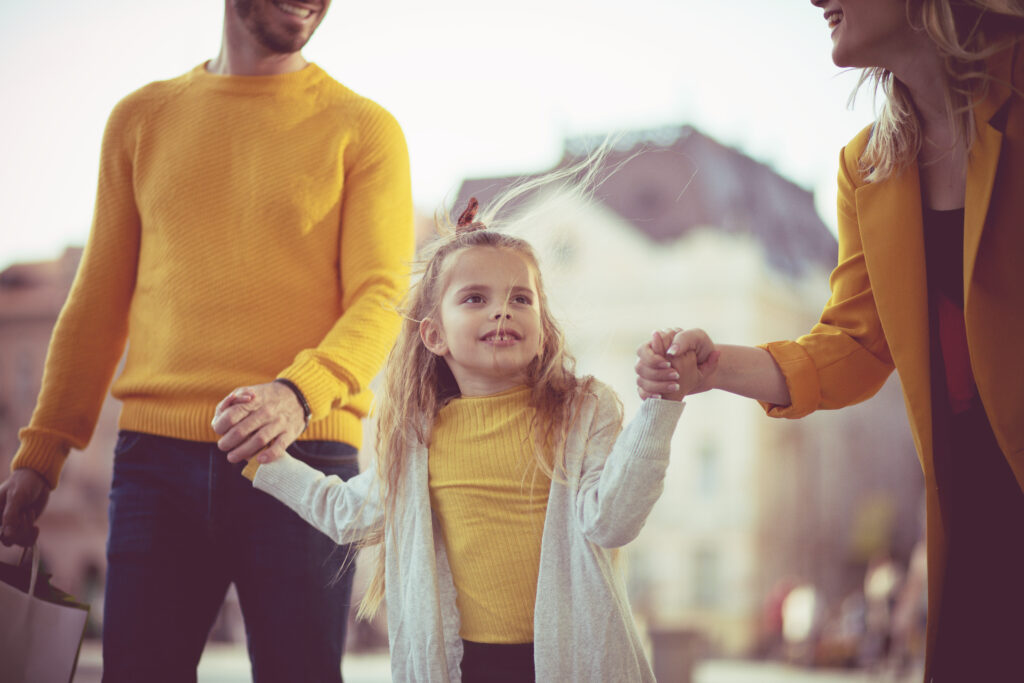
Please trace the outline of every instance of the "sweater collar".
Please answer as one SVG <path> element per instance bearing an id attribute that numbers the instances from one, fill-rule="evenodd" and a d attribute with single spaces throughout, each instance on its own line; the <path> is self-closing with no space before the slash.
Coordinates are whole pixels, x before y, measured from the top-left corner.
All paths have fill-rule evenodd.
<path id="1" fill-rule="evenodd" d="M 243 95 L 261 94 L 270 95 L 302 91 L 320 82 L 327 74 L 312 61 L 303 68 L 297 71 L 280 74 L 266 75 L 230 75 L 212 74 L 207 69 L 208 62 L 204 62 L 193 68 L 189 75 L 193 83 L 212 90 Z"/>
<path id="2" fill-rule="evenodd" d="M 477 412 L 528 405 L 530 394 L 530 386 L 520 385 L 495 394 L 480 396 L 462 396 L 454 398 L 442 407 L 441 411 L 451 414 L 467 411 Z"/>

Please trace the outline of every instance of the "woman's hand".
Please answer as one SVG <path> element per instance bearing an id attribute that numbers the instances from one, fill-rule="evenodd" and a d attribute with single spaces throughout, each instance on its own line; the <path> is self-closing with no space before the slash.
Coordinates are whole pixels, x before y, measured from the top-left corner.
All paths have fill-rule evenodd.
<path id="1" fill-rule="evenodd" d="M 713 376 L 717 370 L 719 353 L 706 333 L 699 329 L 689 330 L 672 328 L 654 332 L 650 341 L 642 345 L 637 351 L 639 359 L 636 365 L 638 391 L 641 398 L 659 397 L 671 400 L 681 400 L 684 396 L 705 391 L 713 387 Z"/>

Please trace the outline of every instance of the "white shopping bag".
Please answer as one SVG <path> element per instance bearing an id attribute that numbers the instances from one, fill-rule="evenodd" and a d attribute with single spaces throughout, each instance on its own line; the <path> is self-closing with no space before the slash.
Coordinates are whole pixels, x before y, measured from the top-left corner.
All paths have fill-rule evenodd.
<path id="1" fill-rule="evenodd" d="M 0 562 L 0 668 L 0 683 L 62 683 L 71 681 L 76 666 L 89 608 L 50 586 L 46 579 L 37 585 L 39 571 L 39 555 L 37 547 L 23 553 L 21 563 L 17 567 Z M 29 553 L 32 557 L 30 566 L 24 560 Z"/>

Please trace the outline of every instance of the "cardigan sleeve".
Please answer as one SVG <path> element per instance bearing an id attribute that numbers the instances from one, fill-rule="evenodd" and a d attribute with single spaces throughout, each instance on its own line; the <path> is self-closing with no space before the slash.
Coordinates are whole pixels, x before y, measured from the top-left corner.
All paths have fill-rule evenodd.
<path id="1" fill-rule="evenodd" d="M 372 467 L 348 480 L 343 480 L 335 475 L 328 476 L 286 453 L 272 462 L 260 465 L 253 476 L 248 465 L 246 474 L 251 476 L 254 488 L 268 493 L 294 511 L 307 522 L 340 544 L 353 543 L 364 539 L 383 529 L 384 509 L 376 467 Z"/>
<path id="2" fill-rule="evenodd" d="M 406 291 L 409 267 L 413 253 L 413 214 L 408 153 L 403 134 L 396 120 L 378 105 L 365 101 L 361 114 L 364 118 L 359 144 L 345 154 L 345 173 L 342 203 L 339 266 L 343 313 L 316 348 L 301 351 L 290 366 L 278 375 L 298 385 L 310 406 L 313 420 L 324 417 L 334 405 L 347 403 L 348 397 L 363 392 L 379 370 L 397 335 L 400 322 L 397 305 Z"/>
<path id="3" fill-rule="evenodd" d="M 768 414 L 774 417 L 798 418 L 820 409 L 834 409 L 860 402 L 875 394 L 886 381 L 894 366 L 877 311 L 863 251 L 854 195 L 855 183 L 851 167 L 856 168 L 857 160 L 870 132 L 869 126 L 841 152 L 838 179 L 838 220 L 839 246 L 838 263 L 830 278 L 831 295 L 818 322 L 809 333 L 793 341 L 773 342 L 762 346 L 772 355 L 784 375 L 791 398 L 790 406 L 762 403 Z"/>
<path id="4" fill-rule="evenodd" d="M 136 279 L 139 245 L 140 223 L 133 187 L 133 167 L 136 100 L 130 95 L 116 106 L 108 120 L 103 137 L 95 208 L 90 234 L 70 292 L 56 323 L 46 358 L 40 394 L 29 425 L 19 432 L 20 446 L 12 462 L 11 469 L 28 468 L 39 472 L 52 488 L 56 486 L 65 460 L 71 448 L 84 448 L 91 438 L 106 394 L 126 344 L 129 312 Z"/>
<path id="5" fill-rule="evenodd" d="M 622 418 L 618 400 L 608 388 L 601 387 L 598 392 L 597 407 L 586 440 L 578 489 L 575 495 L 575 510 L 577 521 L 585 537 L 598 546 L 612 548 L 624 545 L 636 538 L 664 487 L 664 478 L 669 460 L 670 442 L 684 405 L 681 401 L 648 399 L 643 402 L 638 413 L 620 433 Z"/>

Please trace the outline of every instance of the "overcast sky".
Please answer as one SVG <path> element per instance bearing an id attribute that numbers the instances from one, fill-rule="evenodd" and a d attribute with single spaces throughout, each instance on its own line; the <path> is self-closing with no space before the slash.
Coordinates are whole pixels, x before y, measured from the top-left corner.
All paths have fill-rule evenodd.
<path id="1" fill-rule="evenodd" d="M 429 215 L 466 177 L 541 172 L 558 160 L 565 137 L 688 124 L 768 164 L 798 184 L 816 192 L 821 218 L 834 227 L 835 174 L 840 147 L 872 118 L 871 93 L 864 92 L 853 112 L 845 106 L 857 76 L 831 64 L 829 33 L 821 12 L 807 0 L 519 0 L 515 2 L 378 0 L 336 1 L 304 53 L 338 80 L 389 109 L 401 123 L 409 141 L 416 208 Z M 49 0 L 49 2 L 0 2 L 0 148 L 3 160 L 0 170 L 0 269 L 12 262 L 53 258 L 68 244 L 85 242 L 91 216 L 101 135 L 107 115 L 119 98 L 150 81 L 173 77 L 216 55 L 224 10 L 221 0 L 178 0 L 171 2 Z"/>

